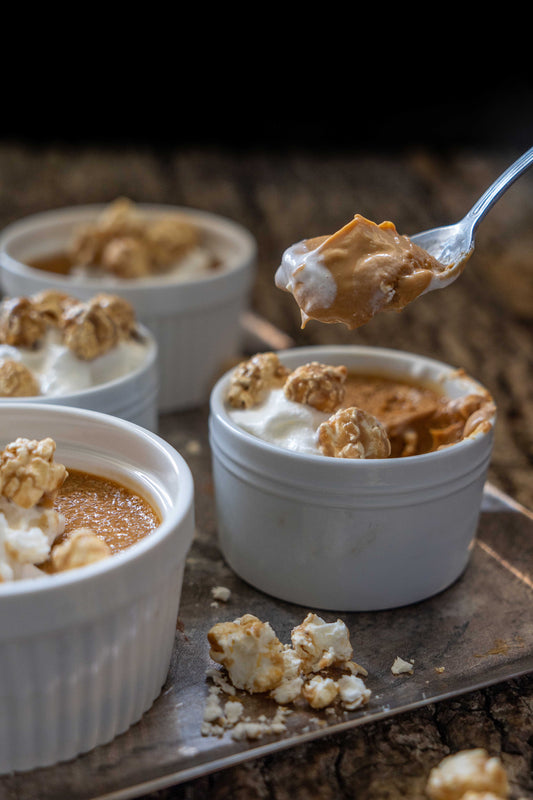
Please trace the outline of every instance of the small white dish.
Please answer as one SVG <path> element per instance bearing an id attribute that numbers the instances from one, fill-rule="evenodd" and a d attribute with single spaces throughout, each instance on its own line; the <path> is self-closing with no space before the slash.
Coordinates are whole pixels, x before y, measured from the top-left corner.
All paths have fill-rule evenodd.
<path id="1" fill-rule="evenodd" d="M 0 440 L 2 447 L 18 436 L 39 439 L 51 436 L 57 444 L 55 462 L 104 476 L 138 490 L 157 508 L 163 522 L 155 531 L 131 547 L 103 561 L 68 572 L 0 584 L 0 772 L 27 770 L 69 759 L 109 741 L 139 720 L 158 696 L 167 675 L 174 642 L 185 560 L 194 534 L 194 493 L 192 476 L 184 459 L 162 439 L 138 426 L 105 414 L 53 405 L 23 405 L 17 403 L 0 406 Z"/>
<path id="2" fill-rule="evenodd" d="M 218 380 L 212 392 L 209 423 L 220 547 L 228 563 L 241 578 L 270 595 L 311 608 L 340 611 L 368 611 L 397 607 L 423 600 L 450 586 L 465 570 L 473 546 L 493 440 L 493 431 L 475 434 L 443 450 L 404 458 L 344 459 L 290 451 L 265 442 L 237 426 L 229 415 L 225 402 L 231 371 Z M 277 354 L 290 369 L 313 360 L 373 374 L 383 374 L 440 383 L 446 394 L 455 399 L 483 388 L 450 366 L 428 358 L 387 349 L 351 346 L 295 348 Z"/>
<path id="3" fill-rule="evenodd" d="M 236 222 L 208 212 L 168 205 L 139 203 L 136 208 L 149 220 L 178 211 L 199 227 L 204 244 L 222 264 L 212 275 L 189 281 L 162 277 L 115 280 L 103 283 L 91 278 L 56 274 L 27 265 L 32 260 L 64 252 L 76 231 L 96 220 L 106 206 L 101 204 L 66 208 L 39 213 L 14 222 L 4 230 L 0 239 L 0 270 L 2 290 L 7 296 L 28 296 L 44 289 L 56 289 L 86 300 L 99 291 L 110 291 L 127 299 L 135 310 L 137 319 L 153 333 L 158 345 L 159 385 L 159 408 L 161 412 L 185 409 L 200 405 L 208 400 L 211 387 L 227 359 L 240 351 L 241 335 L 240 316 L 247 308 L 255 271 L 256 243 L 250 232 Z"/>

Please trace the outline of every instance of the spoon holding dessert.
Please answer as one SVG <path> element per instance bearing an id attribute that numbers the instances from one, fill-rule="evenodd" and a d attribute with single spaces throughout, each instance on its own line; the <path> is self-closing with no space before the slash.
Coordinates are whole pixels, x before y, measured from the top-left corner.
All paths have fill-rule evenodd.
<path id="1" fill-rule="evenodd" d="M 293 294 L 300 309 L 303 328 L 311 318 L 324 323 L 342 323 L 352 330 L 365 324 L 380 311 L 401 309 L 425 292 L 446 287 L 461 274 L 474 249 L 475 231 L 488 211 L 507 189 L 533 162 L 533 148 L 530 148 L 495 180 L 460 222 L 408 236 L 399 234 L 393 222 L 387 221 L 377 224 L 358 214 L 334 234 L 301 240 L 287 248 L 275 275 L 276 287 Z"/>

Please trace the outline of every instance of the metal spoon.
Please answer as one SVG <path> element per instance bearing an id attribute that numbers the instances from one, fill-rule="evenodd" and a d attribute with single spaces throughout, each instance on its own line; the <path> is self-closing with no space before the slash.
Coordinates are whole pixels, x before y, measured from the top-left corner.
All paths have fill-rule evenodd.
<path id="1" fill-rule="evenodd" d="M 511 185 L 533 162 L 533 146 L 504 171 L 483 194 L 462 220 L 455 224 L 431 229 L 409 237 L 416 244 L 428 252 L 447 268 L 444 271 L 435 275 L 425 291 L 442 288 L 450 283 L 458 277 L 474 250 L 474 240 L 477 227 L 492 206 Z"/>

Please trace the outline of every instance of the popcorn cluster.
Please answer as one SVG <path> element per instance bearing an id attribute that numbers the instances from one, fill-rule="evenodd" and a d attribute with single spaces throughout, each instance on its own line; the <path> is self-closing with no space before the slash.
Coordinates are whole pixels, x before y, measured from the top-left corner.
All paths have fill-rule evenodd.
<path id="1" fill-rule="evenodd" d="M 384 426 L 374 415 L 355 407 L 339 408 L 345 397 L 344 386 L 347 374 L 346 367 L 323 364 L 315 361 L 302 365 L 291 371 L 282 365 L 275 353 L 270 352 L 257 355 L 239 365 L 231 376 L 227 399 L 228 404 L 234 409 L 248 409 L 260 403 L 268 390 L 283 387 L 284 396 L 289 400 L 332 415 L 318 426 L 318 448 L 320 453 L 327 456 L 341 458 L 387 458 L 391 451 L 390 441 Z"/>
<path id="2" fill-rule="evenodd" d="M 199 231 L 184 215 L 176 213 L 165 215 L 152 220 L 143 217 L 133 202 L 125 198 L 119 198 L 109 205 L 99 216 L 94 224 L 84 227 L 77 232 L 71 245 L 70 254 L 73 263 L 97 267 L 112 275 L 122 278 L 137 278 L 163 272 L 199 244 Z"/>
<path id="3" fill-rule="evenodd" d="M 138 337 L 135 313 L 129 302 L 113 294 L 100 293 L 85 302 L 64 293 L 53 290 L 44 290 L 31 297 L 6 298 L 0 304 L 0 344 L 29 354 L 36 353 L 47 346 L 62 346 L 81 362 L 91 362 L 117 347 L 120 342 L 133 341 Z M 11 353 L 0 361 L 0 397 L 29 397 L 41 394 L 39 382 L 29 365 L 10 357 Z"/>
<path id="4" fill-rule="evenodd" d="M 50 327 L 61 332 L 64 343 L 80 359 L 91 360 L 107 352 L 121 340 L 135 335 L 136 328 L 135 313 L 128 301 L 118 296 L 100 293 L 85 302 L 64 293 L 53 290 L 45 290 L 31 297 L 6 298 L 0 305 L 0 343 L 15 347 L 32 348 L 39 344 Z"/>
<path id="5" fill-rule="evenodd" d="M 371 694 L 360 675 L 366 676 L 366 671 L 352 660 L 353 651 L 347 627 L 340 619 L 329 624 L 314 613 L 309 613 L 300 625 L 291 630 L 291 645 L 283 645 L 268 622 L 264 622 L 249 613 L 233 621 L 217 623 L 208 633 L 211 659 L 225 668 L 229 682 L 218 683 L 229 693 L 234 693 L 237 688 L 250 694 L 265 693 L 282 707 L 303 699 L 313 709 L 323 709 L 337 702 L 346 710 L 355 710 L 366 704 Z M 213 716 L 214 705 L 221 713 L 222 709 L 217 697 L 217 686 L 211 690 L 204 720 L 204 734 L 216 732 L 221 733 L 228 727 L 233 728 L 233 722 L 223 713 Z M 275 716 L 277 730 L 272 731 L 271 725 L 267 726 L 270 732 L 279 732 L 284 729 L 282 715 Z M 238 736 L 244 730 L 241 724 Z"/>
<path id="6" fill-rule="evenodd" d="M 0 451 L 0 583 L 17 579 L 38 576 L 44 574 L 38 567 L 50 559 L 51 571 L 57 572 L 85 565 L 110 555 L 110 549 L 91 529 L 79 529 L 72 532 L 66 540 L 59 545 L 53 543 L 64 533 L 65 523 L 64 517 L 53 509 L 53 501 L 68 474 L 64 466 L 54 461 L 56 445 L 53 439 L 33 440 L 19 437 Z"/>

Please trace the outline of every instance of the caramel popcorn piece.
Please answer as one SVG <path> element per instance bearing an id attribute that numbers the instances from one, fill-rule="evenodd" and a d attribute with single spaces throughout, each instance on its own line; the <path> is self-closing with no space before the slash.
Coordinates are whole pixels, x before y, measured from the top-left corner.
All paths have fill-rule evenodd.
<path id="1" fill-rule="evenodd" d="M 285 395 L 289 400 L 309 405 L 323 412 L 332 412 L 336 410 L 344 398 L 344 384 L 347 374 L 347 368 L 343 366 L 334 366 L 322 364 L 318 362 L 311 362 L 298 367 L 290 374 L 285 383 L 284 388 Z"/>
<path id="2" fill-rule="evenodd" d="M 147 276 L 151 271 L 150 255 L 145 243 L 141 240 L 127 236 L 115 238 L 108 242 L 103 249 L 98 264 L 107 271 L 121 278 L 137 278 Z"/>
<path id="3" fill-rule="evenodd" d="M 53 439 L 31 440 L 20 437 L 6 447 L 0 455 L 0 493 L 23 508 L 30 508 L 45 499 L 51 500 L 67 476 L 67 471 L 64 466 L 53 461 L 56 445 Z"/>
<path id="4" fill-rule="evenodd" d="M 113 321 L 118 331 L 119 337 L 126 340 L 136 332 L 136 318 L 135 311 L 131 303 L 119 296 L 105 293 L 99 293 L 89 301 L 89 307 L 97 307 L 106 312 Z"/>
<path id="5" fill-rule="evenodd" d="M 113 239 L 127 237 L 137 238 L 141 236 L 144 228 L 142 220 L 133 202 L 126 198 L 118 198 L 104 209 L 93 224 L 78 229 L 70 247 L 70 257 L 77 263 L 89 265 L 101 265 L 103 251 Z"/>
<path id="6" fill-rule="evenodd" d="M 10 359 L 6 359 L 0 363 L 0 397 L 25 397 L 36 396 L 40 394 L 40 388 L 38 382 L 30 370 L 23 363 Z"/>
<path id="7" fill-rule="evenodd" d="M 199 244 L 199 235 L 197 227 L 183 216 L 175 214 L 152 220 L 147 227 L 146 234 L 146 241 L 151 258 L 157 267 L 167 266 L 180 259 L 189 251 Z"/>
<path id="8" fill-rule="evenodd" d="M 332 678 L 319 676 L 315 675 L 308 681 L 304 685 L 302 689 L 302 694 L 312 708 L 319 709 L 324 708 L 332 703 L 339 693 L 339 686 Z"/>
<path id="9" fill-rule="evenodd" d="M 235 621 L 218 623 L 209 630 L 208 637 L 210 648 L 210 657 L 216 662 L 223 665 L 227 670 L 233 685 L 237 688 L 246 690 L 251 693 L 269 691 L 273 689 L 281 682 L 284 671 L 284 663 L 281 643 L 268 623 L 262 623 L 255 615 L 247 614 Z"/>
<path id="10" fill-rule="evenodd" d="M 119 337 L 119 331 L 113 319 L 106 309 L 97 303 L 84 303 L 80 302 L 69 309 L 65 316 L 64 339 L 65 345 L 81 360 L 90 361 L 107 352 L 117 344 Z"/>
<path id="11" fill-rule="evenodd" d="M 249 408 L 259 402 L 262 392 L 269 388 L 282 387 L 290 372 L 280 361 L 277 355 L 271 351 L 254 355 L 251 359 L 242 363 L 236 368 L 231 377 L 227 398 L 228 403 L 235 408 Z"/>
<path id="12" fill-rule="evenodd" d="M 78 528 L 70 533 L 68 537 L 60 543 L 53 547 L 51 555 L 51 564 L 54 572 L 59 572 L 74 569 L 94 563 L 111 556 L 111 551 L 107 543 L 96 535 L 91 528 Z"/>
<path id="13" fill-rule="evenodd" d="M 37 343 L 44 335 L 46 328 L 45 322 L 29 298 L 20 297 L 4 299 L 0 307 L 0 342 L 12 346 L 31 347 Z"/>
<path id="14" fill-rule="evenodd" d="M 58 328 L 62 328 L 64 323 L 64 315 L 69 308 L 79 302 L 77 299 L 63 292 L 55 290 L 44 290 L 34 295 L 31 299 L 33 305 L 46 324 Z"/>
<path id="15" fill-rule="evenodd" d="M 103 209 L 96 222 L 96 228 L 107 233 L 111 233 L 115 236 L 134 235 L 140 235 L 145 227 L 141 216 L 134 202 L 125 197 L 119 197 Z"/>
<path id="16" fill-rule="evenodd" d="M 351 660 L 353 653 L 348 630 L 344 622 L 339 619 L 332 623 L 327 623 L 320 617 L 313 613 L 309 613 L 300 625 L 294 628 L 291 633 L 291 640 L 296 654 L 301 660 L 304 673 L 315 672 L 335 664 L 342 664 Z"/>
<path id="17" fill-rule="evenodd" d="M 462 800 L 467 792 L 472 792 L 483 797 L 486 792 L 500 798 L 507 798 L 509 794 L 509 785 L 505 770 L 499 758 L 490 756 L 482 747 L 470 750 L 464 750 L 443 759 L 438 766 L 431 770 L 426 789 L 427 794 L 430 800 Z"/>
<path id="18" fill-rule="evenodd" d="M 318 429 L 318 437 L 319 449 L 322 454 L 327 456 L 345 458 L 385 458 L 389 456 L 391 451 L 391 445 L 386 430 L 376 417 L 358 408 L 352 407 L 341 409 L 320 425 Z"/>

